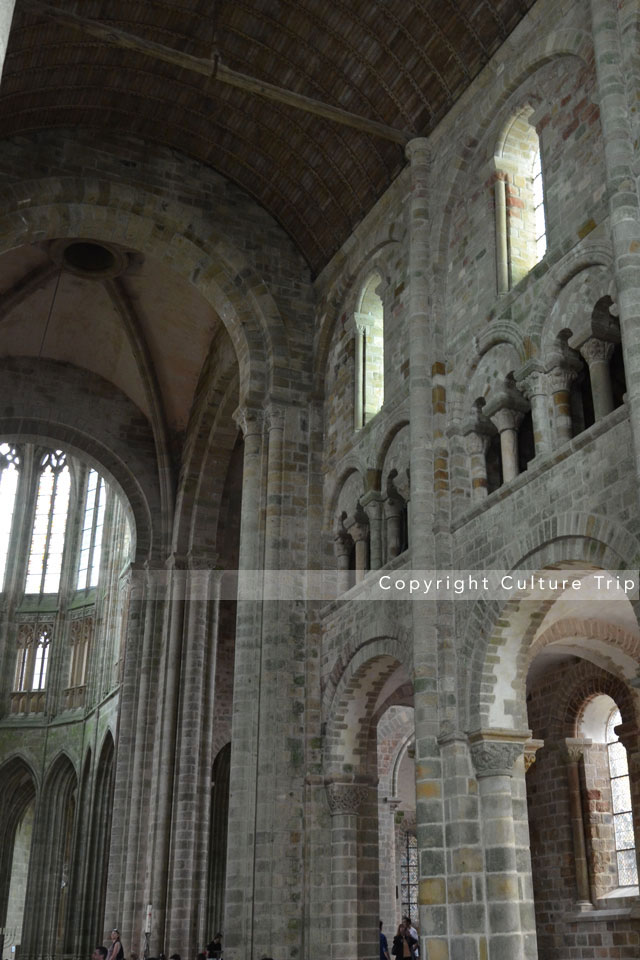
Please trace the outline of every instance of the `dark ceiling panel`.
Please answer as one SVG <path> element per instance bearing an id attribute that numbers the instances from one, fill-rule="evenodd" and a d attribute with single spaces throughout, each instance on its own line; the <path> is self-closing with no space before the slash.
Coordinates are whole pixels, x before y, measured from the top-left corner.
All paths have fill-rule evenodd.
<path id="1" fill-rule="evenodd" d="M 5 136 L 42 128 L 83 126 L 114 129 L 179 149 L 210 165 L 251 193 L 289 232 L 315 273 L 323 267 L 401 169 L 405 159 L 400 146 L 231 88 L 218 82 L 132 52 L 114 48 L 22 8 L 18 3 L 0 93 L 0 121 Z M 129 0 L 82 0 L 81 15 L 198 57 L 210 58 L 215 49 L 226 67 L 421 136 L 432 130 L 535 0 L 331 0 Z M 79 12 L 75 0 L 49 0 L 65 11 Z"/>

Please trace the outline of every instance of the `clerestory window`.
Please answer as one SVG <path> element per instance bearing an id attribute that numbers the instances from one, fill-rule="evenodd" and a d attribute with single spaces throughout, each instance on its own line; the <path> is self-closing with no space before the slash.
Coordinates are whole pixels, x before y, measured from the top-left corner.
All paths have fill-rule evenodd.
<path id="1" fill-rule="evenodd" d="M 541 144 L 536 130 L 531 122 L 533 108 L 528 106 L 512 117 L 507 126 L 495 158 L 496 171 L 495 194 L 497 274 L 498 292 L 503 293 L 515 285 L 529 273 L 534 266 L 544 258 L 547 248 L 547 229 Z"/>
<path id="2" fill-rule="evenodd" d="M 364 286 L 359 299 L 358 308 L 354 317 L 356 332 L 355 369 L 355 426 L 357 430 L 368 422 L 382 407 L 384 400 L 384 310 L 380 292 L 382 280 L 378 273 L 374 273 Z"/>
<path id="3" fill-rule="evenodd" d="M 86 589 L 97 585 L 99 578 L 102 538 L 106 500 L 106 485 L 95 470 L 91 469 L 88 474 L 86 492 L 77 584 L 77 589 Z"/>
<path id="4" fill-rule="evenodd" d="M 59 591 L 71 482 L 70 473 L 66 460 L 66 455 L 60 450 L 46 452 L 41 461 L 41 466 L 25 588 L 26 594 L 55 594 Z"/>

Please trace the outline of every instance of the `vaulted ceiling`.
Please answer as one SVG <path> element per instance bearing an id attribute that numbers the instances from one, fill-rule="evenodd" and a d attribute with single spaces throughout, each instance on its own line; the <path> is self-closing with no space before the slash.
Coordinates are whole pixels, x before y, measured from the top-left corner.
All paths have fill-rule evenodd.
<path id="1" fill-rule="evenodd" d="M 403 146 L 243 91 L 169 63 L 95 39 L 29 9 L 27 1 L 18 0 L 0 92 L 0 127 L 5 137 L 28 131 L 56 127 L 115 129 L 181 150 L 209 165 L 247 190 L 277 219 L 294 240 L 314 271 L 322 268 L 404 165 Z M 51 0 L 52 5 L 200 58 L 211 59 L 215 52 L 227 67 L 412 134 L 425 135 L 436 125 L 527 11 L 535 0 L 81 0 Z"/>

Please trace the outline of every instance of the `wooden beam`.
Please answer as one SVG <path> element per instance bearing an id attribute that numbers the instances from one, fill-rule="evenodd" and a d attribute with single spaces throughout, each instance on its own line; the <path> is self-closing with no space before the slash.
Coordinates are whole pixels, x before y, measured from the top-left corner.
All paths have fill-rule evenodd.
<path id="1" fill-rule="evenodd" d="M 22 7 L 58 21 L 107 43 L 142 54 L 222 82 L 242 90 L 304 111 L 404 146 L 415 134 L 351 113 L 343 109 L 254 78 L 224 66 L 220 61 L 194 57 L 158 43 L 141 38 L 98 21 L 85 18 L 62 10 L 41 0 L 23 0 Z"/>

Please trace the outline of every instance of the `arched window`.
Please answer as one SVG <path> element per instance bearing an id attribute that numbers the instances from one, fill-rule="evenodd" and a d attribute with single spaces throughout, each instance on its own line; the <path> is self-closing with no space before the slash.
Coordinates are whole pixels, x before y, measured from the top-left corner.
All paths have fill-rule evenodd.
<path id="1" fill-rule="evenodd" d="M 620 887 L 634 886 L 638 885 L 638 878 L 629 774 L 626 749 L 615 734 L 615 727 L 622 723 L 620 711 L 616 708 L 610 714 L 606 728 L 606 739 L 610 777 L 612 809 L 618 877 L 618 883 Z"/>
<path id="2" fill-rule="evenodd" d="M 49 594 L 58 592 L 60 582 L 70 490 L 70 474 L 65 455 L 61 450 L 47 452 L 41 462 L 41 469 L 31 543 L 25 589 L 26 594 L 44 593 Z"/>
<path id="3" fill-rule="evenodd" d="M 370 420 L 382 407 L 384 400 L 384 311 L 380 291 L 382 280 L 378 273 L 374 273 L 363 288 L 355 315 L 356 339 L 355 362 L 355 428 L 360 428 Z"/>
<path id="4" fill-rule="evenodd" d="M 1 443 L 0 448 L 0 590 L 4 589 L 5 574 L 18 482 L 18 477 L 20 461 L 16 448 L 7 443 Z"/>
<path id="5" fill-rule="evenodd" d="M 495 160 L 496 167 L 495 197 L 497 270 L 498 292 L 502 293 L 514 286 L 544 257 L 547 249 L 547 233 L 544 198 L 543 166 L 540 141 L 535 128 L 531 122 L 533 107 L 527 106 L 513 117 L 508 124 Z"/>
<path id="6" fill-rule="evenodd" d="M 106 499 L 106 484 L 92 468 L 88 473 L 86 493 L 77 585 L 77 589 L 86 589 L 97 585 L 99 576 L 102 536 Z"/>
<path id="7" fill-rule="evenodd" d="M 46 684 L 49 660 L 50 644 L 52 636 L 53 624 L 49 623 L 22 623 L 18 632 L 18 649 L 14 687 L 14 691 L 19 692 L 42 691 L 46 689 Z"/>

